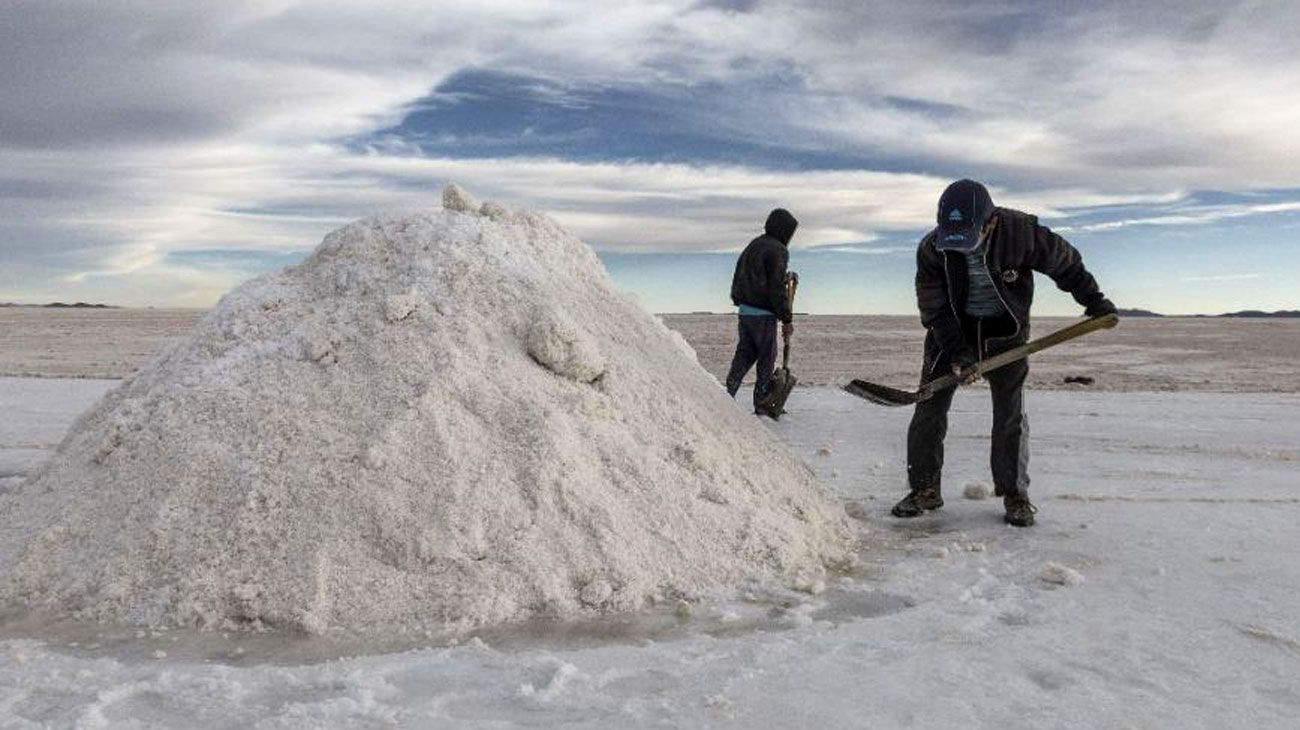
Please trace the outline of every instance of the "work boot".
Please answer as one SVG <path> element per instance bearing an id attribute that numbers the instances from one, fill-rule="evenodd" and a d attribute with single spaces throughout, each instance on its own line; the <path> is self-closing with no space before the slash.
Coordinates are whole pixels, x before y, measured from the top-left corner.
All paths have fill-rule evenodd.
<path id="1" fill-rule="evenodd" d="M 944 503 L 938 489 L 932 488 L 921 488 L 912 490 L 892 508 L 891 512 L 895 517 L 904 518 L 918 517 L 928 510 L 935 510 L 942 507 Z"/>
<path id="2" fill-rule="evenodd" d="M 1008 524 L 1019 527 L 1028 527 L 1033 525 L 1035 521 L 1034 515 L 1039 511 L 1027 498 L 1018 496 L 1004 496 L 1004 505 L 1006 512 L 1004 519 Z"/>

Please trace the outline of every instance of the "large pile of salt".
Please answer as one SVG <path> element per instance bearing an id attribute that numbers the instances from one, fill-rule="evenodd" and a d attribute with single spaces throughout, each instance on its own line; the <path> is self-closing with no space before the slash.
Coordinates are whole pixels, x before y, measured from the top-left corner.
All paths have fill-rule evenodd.
<path id="1" fill-rule="evenodd" d="M 614 291 L 593 251 L 545 217 L 477 203 L 451 186 L 438 212 L 360 221 L 333 233 L 302 264 L 251 281 L 231 292 L 197 326 L 192 337 L 122 384 L 76 423 L 55 457 L 26 484 L 0 500 L 0 604 L 34 606 L 58 615 L 137 623 L 222 627 L 270 625 L 363 631 L 478 624 L 591 609 L 624 609 L 669 596 L 692 595 L 754 574 L 805 575 L 846 554 L 849 531 L 840 508 L 821 493 L 813 475 L 699 367 L 684 340 Z"/>

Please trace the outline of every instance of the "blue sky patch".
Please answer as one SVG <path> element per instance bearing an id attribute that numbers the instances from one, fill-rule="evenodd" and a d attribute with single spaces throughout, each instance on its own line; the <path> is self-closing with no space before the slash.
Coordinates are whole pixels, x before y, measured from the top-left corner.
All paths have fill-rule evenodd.
<path id="1" fill-rule="evenodd" d="M 788 170 L 844 169 L 910 170 L 910 161 L 823 146 L 810 139 L 796 143 L 779 130 L 762 131 L 772 124 L 765 114 L 764 103 L 793 105 L 804 90 L 799 76 L 770 74 L 727 83 L 633 85 L 629 86 L 572 86 L 545 79 L 478 69 L 456 73 L 427 96 L 413 103 L 401 124 L 350 141 L 355 148 L 395 140 L 417 147 L 423 154 L 450 158 L 555 157 L 579 161 L 633 161 L 700 164 L 713 163 Z M 946 115 L 961 114 L 959 107 L 892 97 L 884 103 Z"/>

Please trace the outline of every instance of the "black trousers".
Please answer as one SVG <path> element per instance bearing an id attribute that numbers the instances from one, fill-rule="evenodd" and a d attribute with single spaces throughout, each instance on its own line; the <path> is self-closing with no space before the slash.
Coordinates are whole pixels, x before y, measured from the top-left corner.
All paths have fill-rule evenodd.
<path id="1" fill-rule="evenodd" d="M 1028 421 L 1023 409 L 1023 387 L 1028 374 L 1028 360 L 1020 360 L 984 375 L 991 392 L 993 413 L 990 463 L 995 490 L 998 496 L 1028 496 Z M 949 410 L 956 389 L 947 389 L 917 404 L 909 427 L 907 444 L 909 485 L 912 489 L 927 488 L 940 489 Z M 1028 333 L 1010 337 L 1008 330 L 1014 331 L 1014 322 L 1009 320 L 973 320 L 962 323 L 968 342 L 974 346 L 982 359 L 1023 343 Z M 931 334 L 926 339 L 922 378 L 922 384 L 950 372 L 952 367 L 950 353 L 941 352 Z"/>
<path id="2" fill-rule="evenodd" d="M 734 398 L 747 372 L 757 364 L 756 383 L 753 394 L 755 407 L 770 390 L 777 351 L 777 318 L 773 316 L 755 315 L 742 315 L 738 318 L 738 343 L 725 384 L 729 394 Z"/>

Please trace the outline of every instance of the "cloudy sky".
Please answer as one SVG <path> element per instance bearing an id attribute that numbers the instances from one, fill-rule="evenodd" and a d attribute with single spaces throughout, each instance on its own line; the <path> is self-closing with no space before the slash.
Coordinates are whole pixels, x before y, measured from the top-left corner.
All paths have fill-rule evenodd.
<path id="1" fill-rule="evenodd" d="M 250 275 L 296 261 L 333 227 L 371 212 L 434 207 L 443 182 L 454 179 L 481 197 L 548 211 L 599 251 L 617 281 L 656 311 L 724 310 L 734 252 L 756 233 L 768 208 L 784 204 L 802 220 L 791 265 L 803 273 L 802 308 L 820 312 L 910 312 L 914 243 L 933 222 L 936 198 L 948 180 L 968 176 L 987 181 L 998 203 L 1031 211 L 1076 243 L 1116 303 L 1176 313 L 1300 307 L 1300 6 L 1293 2 L 794 2 L 732 1 L 582 2 L 217 2 L 6 0 L 0 33 L 0 301 L 93 300 L 132 305 L 205 306 Z M 1068 300 L 1044 289 L 1041 312 L 1074 312 Z"/>

